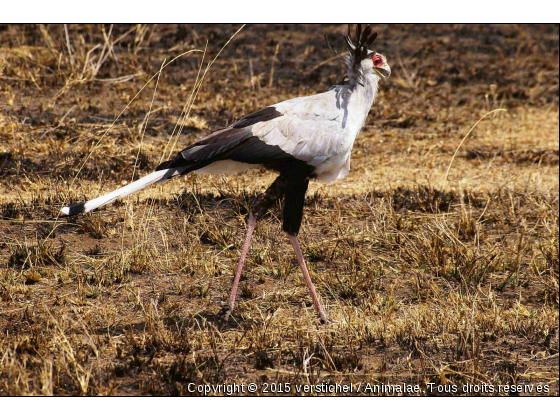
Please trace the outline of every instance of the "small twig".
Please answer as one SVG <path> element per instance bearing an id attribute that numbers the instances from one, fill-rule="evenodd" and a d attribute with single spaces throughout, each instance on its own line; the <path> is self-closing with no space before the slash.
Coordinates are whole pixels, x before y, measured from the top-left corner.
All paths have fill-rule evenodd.
<path id="1" fill-rule="evenodd" d="M 496 109 L 487 113 L 480 118 L 471 128 L 464 137 L 458 146 L 453 155 L 449 164 L 445 177 L 443 181 L 443 186 L 445 186 L 447 182 L 450 171 L 455 158 L 458 153 L 459 150 L 462 146 L 473 130 L 477 127 L 480 122 L 488 116 L 494 113 L 499 112 L 507 112 L 507 110 L 505 109 Z"/>
<path id="2" fill-rule="evenodd" d="M 417 88 L 419 83 L 418 81 L 414 81 L 414 80 L 416 76 L 416 72 L 413 73 L 413 72 L 409 70 L 407 66 L 402 59 L 399 48 L 398 50 L 397 48 L 397 58 L 399 63 L 402 68 L 406 78 L 411 88 Z"/>
<path id="3" fill-rule="evenodd" d="M 249 59 L 250 77 L 251 86 L 251 90 L 253 91 L 255 90 L 254 85 L 254 73 L 253 68 L 252 61 L 253 60 Z"/>
<path id="4" fill-rule="evenodd" d="M 305 73 L 308 75 L 312 73 L 317 69 L 323 66 L 324 65 L 334 61 L 339 60 L 345 56 L 345 54 L 338 54 L 338 55 L 331 57 L 330 58 L 325 60 L 314 66 Z"/>
<path id="5" fill-rule="evenodd" d="M 144 74 L 143 72 L 139 72 L 134 74 L 126 75 L 114 78 L 102 79 L 95 79 L 95 81 L 106 83 L 119 83 L 128 81 L 133 79 Z"/>
<path id="6" fill-rule="evenodd" d="M 74 71 L 75 63 L 74 57 L 72 51 L 69 35 L 68 29 L 68 25 L 66 24 L 64 24 L 64 26 L 66 41 L 68 51 L 70 59 L 71 67 L 72 67 L 72 71 Z"/>
<path id="7" fill-rule="evenodd" d="M 64 122 L 65 118 L 76 108 L 76 105 L 74 105 L 66 112 L 57 125 L 57 126 L 49 128 L 41 135 L 40 139 L 42 139 L 48 134 L 56 130 L 61 127 Z"/>
<path id="8" fill-rule="evenodd" d="M 272 88 L 274 77 L 274 66 L 277 59 L 277 57 L 279 50 L 280 44 L 279 42 L 276 46 L 275 52 L 273 57 L 272 60 L 271 67 L 269 84 L 269 88 Z"/>
<path id="9" fill-rule="evenodd" d="M 109 56 L 111 52 L 112 48 L 110 41 L 111 33 L 112 35 L 113 25 L 111 25 L 107 35 L 104 28 L 102 28 L 102 32 L 105 42 L 104 44 L 96 66 L 95 65 L 93 77 L 95 77 L 103 64 Z M 107 54 L 105 52 L 108 50 Z"/>

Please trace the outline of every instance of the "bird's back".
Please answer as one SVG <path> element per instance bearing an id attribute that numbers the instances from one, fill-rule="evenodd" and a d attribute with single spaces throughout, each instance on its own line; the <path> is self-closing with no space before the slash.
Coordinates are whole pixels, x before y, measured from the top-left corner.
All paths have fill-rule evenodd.
<path id="1" fill-rule="evenodd" d="M 184 167 L 189 171 L 216 173 L 235 172 L 247 169 L 255 165 L 264 165 L 275 169 L 290 161 L 301 161 L 317 169 L 315 174 L 319 179 L 329 181 L 336 179 L 347 162 L 354 140 L 362 125 L 367 114 L 353 106 L 353 102 L 358 94 L 353 92 L 350 86 L 337 86 L 329 91 L 315 95 L 295 98 L 278 103 L 246 116 L 227 128 L 214 133 L 183 150 L 174 161 L 168 162 L 162 167 Z"/>

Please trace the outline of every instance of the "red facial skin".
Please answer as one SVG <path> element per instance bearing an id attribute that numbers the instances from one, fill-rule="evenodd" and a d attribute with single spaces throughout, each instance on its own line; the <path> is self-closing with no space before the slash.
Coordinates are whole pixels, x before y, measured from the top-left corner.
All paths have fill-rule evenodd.
<path id="1" fill-rule="evenodd" d="M 383 59 L 380 55 L 376 55 L 371 58 L 373 63 L 374 67 L 375 68 L 383 66 Z"/>

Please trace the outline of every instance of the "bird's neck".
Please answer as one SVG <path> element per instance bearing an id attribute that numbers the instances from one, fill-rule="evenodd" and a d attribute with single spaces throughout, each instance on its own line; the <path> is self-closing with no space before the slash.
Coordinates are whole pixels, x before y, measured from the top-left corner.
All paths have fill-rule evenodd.
<path id="1" fill-rule="evenodd" d="M 351 113 L 354 114 L 355 121 L 361 126 L 364 122 L 375 100 L 378 90 L 378 85 L 379 77 L 372 75 L 368 75 L 352 80 L 351 78 L 349 85 L 347 85 L 348 92 L 350 93 L 349 104 L 349 108 L 352 109 Z"/>
<path id="2" fill-rule="evenodd" d="M 360 77 L 352 78 L 350 80 L 350 87 L 353 93 L 354 98 L 352 98 L 367 107 L 368 112 L 375 100 L 378 90 L 379 76 L 372 74 L 369 75 L 364 75 Z"/>

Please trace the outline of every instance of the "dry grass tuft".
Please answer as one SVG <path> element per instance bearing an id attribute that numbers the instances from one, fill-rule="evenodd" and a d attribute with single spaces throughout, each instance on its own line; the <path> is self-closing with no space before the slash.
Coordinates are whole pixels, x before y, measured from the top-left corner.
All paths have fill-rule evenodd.
<path id="1" fill-rule="evenodd" d="M 60 207 L 113 189 L 155 168 L 176 140 L 179 148 L 266 104 L 319 91 L 339 81 L 340 71 L 323 44 L 322 34 L 343 31 L 339 26 L 249 26 L 233 39 L 209 72 L 186 119 L 182 109 L 191 102 L 202 55 L 186 55 L 176 60 L 150 85 L 113 125 L 115 117 L 165 62 L 208 41 L 207 62 L 239 27 L 229 26 L 4 26 L 0 27 L 0 330 L 0 395 L 192 395 L 188 384 L 261 383 L 319 384 L 324 383 L 419 384 L 423 396 L 429 382 L 444 386 L 440 394 L 482 394 L 460 388 L 467 384 L 547 385 L 550 395 L 558 395 L 559 212 L 558 181 L 558 30 L 556 26 L 379 26 L 379 49 L 389 57 L 393 70 L 353 150 L 352 171 L 346 180 L 332 185 L 311 185 L 301 237 L 314 281 L 335 324 L 323 326 L 318 321 L 290 247 L 280 229 L 280 207 L 274 208 L 258 227 L 240 287 L 239 304 L 227 324 L 218 316 L 227 298 L 250 204 L 274 177 L 262 170 L 233 178 L 190 177 L 148 190 L 86 216 L 55 220 Z M 478 118 L 499 107 L 509 111 L 488 115 L 457 148 Z M 521 394 L 539 394 L 535 387 Z"/>

